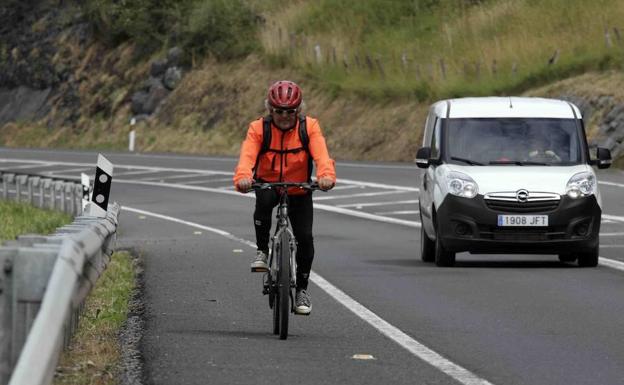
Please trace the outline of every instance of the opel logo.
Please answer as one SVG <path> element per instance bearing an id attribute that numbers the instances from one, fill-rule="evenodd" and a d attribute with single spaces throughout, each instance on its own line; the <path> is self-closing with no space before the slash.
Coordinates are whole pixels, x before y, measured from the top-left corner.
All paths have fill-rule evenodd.
<path id="1" fill-rule="evenodd" d="M 529 196 L 529 192 L 527 190 L 521 189 L 516 192 L 516 198 L 518 202 L 525 202 L 527 201 Z"/>

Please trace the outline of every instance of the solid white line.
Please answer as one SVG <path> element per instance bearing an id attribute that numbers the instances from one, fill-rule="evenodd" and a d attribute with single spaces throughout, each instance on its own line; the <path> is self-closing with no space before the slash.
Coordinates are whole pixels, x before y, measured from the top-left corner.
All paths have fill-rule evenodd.
<path id="1" fill-rule="evenodd" d="M 113 177 L 127 176 L 134 175 L 147 174 L 151 174 L 155 173 L 162 172 L 161 170 L 151 170 L 141 169 L 137 169 L 135 170 L 126 172 L 118 173 Z"/>
<path id="2" fill-rule="evenodd" d="M 386 321 L 333 285 L 319 275 L 312 271 L 310 275 L 310 279 L 332 297 L 351 311 L 360 318 L 372 326 L 384 335 L 394 341 L 417 357 L 433 366 L 463 384 L 491 384 L 490 382 L 477 376 L 466 369 L 450 361 L 414 339 L 396 327 Z"/>
<path id="3" fill-rule="evenodd" d="M 470 385 L 492 385 L 488 381 L 477 376 L 471 372 L 445 358 L 414 339 L 386 321 L 352 298 L 315 272 L 311 271 L 310 280 L 338 302 L 344 306 L 370 325 L 420 359 L 428 363 L 463 384 Z M 215 233 L 235 241 L 240 242 L 255 249 L 255 243 L 235 236 L 228 232 L 215 228 L 183 220 L 168 216 L 125 206 L 121 206 L 123 210 L 170 221 L 194 227 Z"/>
<path id="4" fill-rule="evenodd" d="M 606 233 L 602 233 L 601 231 L 600 236 L 624 236 L 624 232 L 618 232 Z"/>
<path id="5" fill-rule="evenodd" d="M 332 195 L 315 197 L 313 200 L 316 201 L 327 200 L 342 199 L 360 197 L 365 197 L 385 195 L 394 194 L 403 194 L 409 192 L 402 190 L 389 190 L 391 191 L 385 190 L 387 191 L 382 191 L 366 193 L 362 193 L 343 195 Z"/>
<path id="6" fill-rule="evenodd" d="M 211 183 L 220 182 L 218 183 L 225 182 L 232 182 L 232 178 L 231 177 L 229 178 L 225 178 L 204 180 L 194 181 L 184 182 L 183 184 L 187 185 L 202 184 L 207 183 Z"/>
<path id="7" fill-rule="evenodd" d="M 360 208 L 364 207 L 381 206 L 389 205 L 410 204 L 417 203 L 420 201 L 418 200 L 405 200 L 401 201 L 390 201 L 378 202 L 362 203 L 346 204 L 336 205 L 336 207 L 341 207 L 345 208 L 352 207 Z"/>
<path id="8" fill-rule="evenodd" d="M 153 177 L 145 178 L 141 178 L 141 180 L 148 181 L 156 181 L 163 180 L 180 179 L 196 177 L 205 177 L 206 175 L 207 174 L 193 173 L 189 173 L 187 174 L 180 175 L 166 176 Z"/>
<path id="9" fill-rule="evenodd" d="M 209 171 L 201 169 L 175 168 L 159 167 L 155 167 L 135 165 L 119 164 L 115 164 L 115 169 L 123 169 L 144 170 L 182 172 L 197 173 L 201 173 L 213 175 L 233 175 L 233 172 L 214 171 L 214 170 Z M 0 158 L 0 162 L 5 163 L 14 163 L 17 161 L 21 163 L 42 164 L 47 164 L 51 162 L 46 161 L 18 159 L 20 160 L 6 158 Z M 95 163 L 63 162 L 54 161 L 54 165 L 83 166 L 95 166 Z"/>
<path id="10" fill-rule="evenodd" d="M 598 246 L 602 249 L 603 248 L 624 248 L 624 244 L 616 244 L 612 245 L 608 244 L 600 244 L 600 246 Z"/>
<path id="11" fill-rule="evenodd" d="M 58 164 L 47 162 L 45 162 L 39 165 L 28 164 L 16 166 L 10 166 L 11 170 L 24 169 L 36 167 L 52 167 L 57 165 Z"/>
<path id="12" fill-rule="evenodd" d="M 216 228 L 203 225 L 197 223 L 191 222 L 160 214 L 139 209 L 126 206 L 122 206 L 122 211 L 128 211 L 148 216 L 150 216 L 182 224 L 201 229 L 223 236 L 235 241 L 243 243 L 253 248 L 256 248 L 256 244 L 250 241 L 237 237 L 230 233 Z"/>
<path id="13" fill-rule="evenodd" d="M 612 182 L 604 181 L 600 181 L 597 183 L 604 185 L 618 187 L 624 187 L 624 184 Z"/>
<path id="14" fill-rule="evenodd" d="M 395 190 L 412 191 L 418 192 L 420 189 L 415 187 L 392 185 L 377 183 L 360 181 L 348 179 L 338 178 L 338 183 L 343 183 L 374 188 L 387 189 Z"/>
<path id="15" fill-rule="evenodd" d="M 333 188 L 332 187 L 332 191 L 350 189 L 361 189 L 365 188 L 365 186 L 353 185 L 345 185 L 341 184 L 337 186 Z M 341 181 L 340 181 L 338 182 L 343 182 Z"/>
<path id="16" fill-rule="evenodd" d="M 602 214 L 602 218 L 604 218 L 606 219 L 620 222 L 624 222 L 624 216 L 619 216 L 604 214 Z"/>
<path id="17" fill-rule="evenodd" d="M 79 171 L 83 171 L 91 169 L 91 168 L 89 167 L 79 167 L 81 168 L 76 168 L 60 170 L 50 171 L 44 173 L 46 174 L 53 175 L 59 173 L 64 172 L 62 173 L 67 173 Z M 95 167 L 92 168 L 94 171 L 95 169 Z"/>
<path id="18" fill-rule="evenodd" d="M 401 210 L 399 211 L 377 212 L 376 212 L 373 214 L 380 215 L 399 215 L 418 214 L 419 212 L 419 210 Z"/>
<path id="19" fill-rule="evenodd" d="M 386 223 L 399 224 L 405 226 L 417 228 L 421 226 L 420 222 L 412 221 L 389 217 L 385 217 L 367 213 L 318 203 L 314 203 L 314 208 L 317 209 L 346 215 Z M 130 184 L 165 187 L 176 189 L 198 191 L 220 193 L 240 197 L 255 199 L 255 194 L 241 194 L 235 191 L 199 186 L 184 185 L 176 184 L 153 182 L 134 180 L 128 180 L 118 179 L 113 181 L 115 183 Z"/>
<path id="20" fill-rule="evenodd" d="M 602 257 L 599 257 L 599 264 L 608 267 L 621 271 L 624 271 L 624 262 L 622 262 L 615 260 Z"/>

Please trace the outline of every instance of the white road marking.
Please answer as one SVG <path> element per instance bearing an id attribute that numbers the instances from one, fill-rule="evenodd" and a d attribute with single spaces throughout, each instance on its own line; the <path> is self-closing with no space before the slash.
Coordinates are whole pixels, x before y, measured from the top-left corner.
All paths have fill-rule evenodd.
<path id="1" fill-rule="evenodd" d="M 58 170 L 45 172 L 45 174 L 54 175 L 54 174 L 63 173 L 67 173 L 76 172 L 81 171 L 79 172 L 85 171 L 91 169 L 94 171 L 95 171 L 95 167 L 79 167 L 81 168 L 77 168 Z"/>
<path id="2" fill-rule="evenodd" d="M 137 170 L 118 173 L 117 174 L 113 176 L 115 177 L 126 176 L 144 174 L 151 174 L 155 173 L 162 172 L 161 170 L 151 170 L 141 169 L 137 169 Z"/>
<path id="3" fill-rule="evenodd" d="M 604 181 L 600 181 L 597 183 L 604 185 L 618 187 L 624 187 L 624 184 L 612 182 Z"/>
<path id="4" fill-rule="evenodd" d="M 419 212 L 419 210 L 400 210 L 398 211 L 379 212 L 375 212 L 374 214 L 379 215 L 401 215 L 418 214 Z"/>
<path id="5" fill-rule="evenodd" d="M 391 191 L 385 190 L 387 191 L 382 191 L 366 193 L 361 193 L 345 195 L 327 195 L 315 197 L 313 200 L 316 201 L 327 200 L 342 199 L 358 197 L 365 197 L 385 195 L 396 194 L 402 194 L 407 193 L 407 191 L 399 190 L 389 190 Z"/>
<path id="6" fill-rule="evenodd" d="M 309 279 L 334 299 L 370 325 L 417 357 L 463 384 L 470 385 L 492 385 L 488 381 L 479 377 L 462 367 L 445 358 L 419 342 L 386 321 L 352 298 L 312 270 Z M 226 231 L 164 215 L 125 206 L 122 206 L 122 210 L 143 214 L 205 230 L 221 235 L 229 239 L 242 243 L 255 249 L 255 243 L 235 236 Z"/>
<path id="7" fill-rule="evenodd" d="M 602 233 L 601 231 L 600 236 L 624 236 L 624 232 L 616 232 L 606 233 L 608 232 Z"/>
<path id="8" fill-rule="evenodd" d="M 420 190 L 419 188 L 406 186 L 391 185 L 378 183 L 368 182 L 359 181 L 350 179 L 338 178 L 338 184 L 343 183 L 360 186 L 376 188 L 384 189 L 397 190 L 410 191 L 419 192 Z"/>
<path id="9" fill-rule="evenodd" d="M 35 164 L 37 165 L 29 164 L 24 164 L 16 166 L 10 166 L 11 170 L 9 171 L 20 169 L 24 169 L 38 167 L 52 167 L 57 165 L 58 164 L 47 162 L 43 162 L 40 164 Z"/>
<path id="10" fill-rule="evenodd" d="M 350 189 L 364 189 L 365 187 L 366 186 L 352 185 L 348 185 L 339 184 L 339 185 L 333 188 L 332 187 L 332 191 Z"/>
<path id="11" fill-rule="evenodd" d="M 156 181 L 163 180 L 180 179 L 196 177 L 202 177 L 206 176 L 205 174 L 195 173 L 196 174 L 189 173 L 187 174 L 180 175 L 166 176 L 153 177 L 145 178 L 141 178 L 142 180 L 147 181 Z"/>
<path id="12" fill-rule="evenodd" d="M 218 182 L 220 183 L 225 182 L 229 182 L 233 183 L 233 181 L 231 177 L 229 178 L 225 178 L 213 179 L 194 181 L 184 182 L 183 184 L 187 185 L 191 185 L 209 183 L 213 183 Z"/>
<path id="13" fill-rule="evenodd" d="M 609 267 L 620 271 L 624 271 L 624 262 L 619 261 L 602 257 L 599 257 L 599 264 L 603 266 Z"/>
<path id="14" fill-rule="evenodd" d="M 624 248 L 624 244 L 612 244 L 614 245 L 606 244 L 600 244 L 599 248 Z"/>
<path id="15" fill-rule="evenodd" d="M 381 206 L 390 205 L 409 204 L 419 203 L 419 200 L 404 200 L 402 201 L 393 201 L 387 202 L 389 201 L 379 202 L 360 203 L 346 204 L 336 205 L 336 207 L 341 207 L 345 208 L 352 207 L 360 208 L 364 207 Z"/>
<path id="16" fill-rule="evenodd" d="M 143 166 L 137 165 L 115 164 L 115 169 L 147 170 L 160 171 L 167 172 L 165 171 L 195 173 L 203 173 L 207 175 L 233 175 L 233 172 L 228 172 L 200 169 L 177 168 L 157 167 Z M 28 159 L 20 159 L 0 158 L 0 163 L 14 163 L 18 161 L 21 163 L 42 164 L 48 164 L 51 162 Z M 58 162 L 56 161 L 52 163 L 55 165 L 80 166 L 95 166 L 95 163 L 63 162 Z"/>
<path id="17" fill-rule="evenodd" d="M 604 214 L 602 214 L 602 218 L 619 222 L 624 222 L 624 216 L 619 216 Z"/>

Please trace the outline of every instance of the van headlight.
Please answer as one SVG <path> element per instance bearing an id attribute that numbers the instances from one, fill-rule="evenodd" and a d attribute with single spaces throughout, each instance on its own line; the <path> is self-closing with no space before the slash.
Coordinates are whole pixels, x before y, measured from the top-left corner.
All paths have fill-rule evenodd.
<path id="1" fill-rule="evenodd" d="M 449 173 L 447 177 L 447 184 L 449 192 L 453 195 L 469 198 L 473 198 L 477 195 L 478 191 L 478 186 L 476 182 L 469 176 L 463 173 L 453 171 Z"/>
<path id="2" fill-rule="evenodd" d="M 570 198 L 577 199 L 577 198 L 589 196 L 595 193 L 596 187 L 596 181 L 595 177 L 592 173 L 586 172 L 582 172 L 576 174 L 571 177 L 567 184 L 566 189 L 566 193 Z"/>

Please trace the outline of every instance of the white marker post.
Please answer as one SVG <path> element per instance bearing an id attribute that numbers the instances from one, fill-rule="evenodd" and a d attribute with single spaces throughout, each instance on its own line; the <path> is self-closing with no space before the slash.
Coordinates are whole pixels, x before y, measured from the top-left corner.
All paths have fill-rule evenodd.
<path id="1" fill-rule="evenodd" d="M 131 130 L 129 134 L 129 149 L 128 147 L 129 152 L 134 152 L 135 150 L 135 142 L 136 134 L 135 130 Z"/>
<path id="2" fill-rule="evenodd" d="M 85 208 L 88 203 L 90 199 L 90 179 L 88 175 L 84 173 L 81 173 L 82 194 L 82 211 L 85 212 Z"/>
<path id="3" fill-rule="evenodd" d="M 99 154 L 97 164 L 93 190 L 92 195 L 92 199 L 89 203 L 86 210 L 86 215 L 101 217 L 106 217 L 111 185 L 112 184 L 113 168 L 113 164 L 109 161 L 101 154 Z"/>

